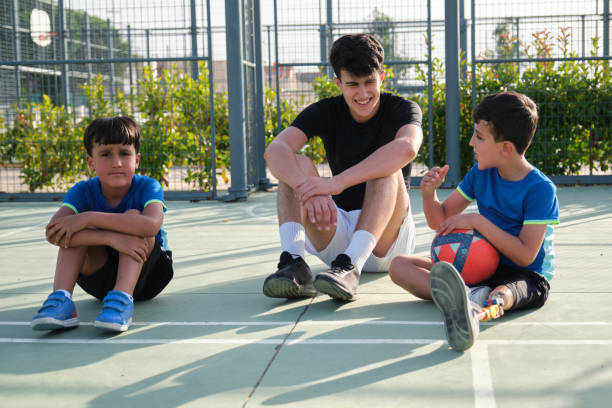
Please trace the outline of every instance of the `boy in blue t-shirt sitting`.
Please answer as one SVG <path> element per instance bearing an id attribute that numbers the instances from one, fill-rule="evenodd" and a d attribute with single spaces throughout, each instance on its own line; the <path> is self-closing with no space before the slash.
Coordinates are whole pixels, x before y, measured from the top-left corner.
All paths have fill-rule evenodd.
<path id="1" fill-rule="evenodd" d="M 433 263 L 431 259 L 412 256 L 397 256 L 392 262 L 389 272 L 391 279 L 397 284 L 420 298 L 433 300 L 443 314 L 448 343 L 454 350 L 461 351 L 471 347 L 479 332 L 478 312 L 484 300 L 502 297 L 504 310 L 539 308 L 546 302 L 550 287 L 548 282 L 554 273 L 551 224 L 558 224 L 559 216 L 555 185 L 541 172 L 527 161 L 524 155 L 535 133 L 538 119 L 536 104 L 527 96 L 514 92 L 504 92 L 485 97 L 474 112 L 475 129 L 470 144 L 474 150 L 476 163 L 453 193 L 441 203 L 435 194 L 448 172 L 448 165 L 433 168 L 422 178 L 421 189 L 424 211 L 428 224 L 439 235 L 445 235 L 456 229 L 474 229 L 483 235 L 500 253 L 500 265 L 491 279 L 468 288 L 455 268 L 447 262 Z M 473 200 L 477 201 L 479 213 L 462 213 Z"/>
<path id="2" fill-rule="evenodd" d="M 84 134 L 84 143 L 87 153 L 87 164 L 97 177 L 76 183 L 67 193 L 62 205 L 46 226 L 46 238 L 50 243 L 59 247 L 53 290 L 30 324 L 34 330 L 49 330 L 75 327 L 80 325 L 71 295 L 76 282 L 88 293 L 103 300 L 102 310 L 93 326 L 107 330 L 125 332 L 131 323 L 135 300 L 150 299 L 160 293 L 173 277 L 172 255 L 168 248 L 165 231 L 162 227 L 165 205 L 161 185 L 155 179 L 135 174 L 140 158 L 140 129 L 134 121 L 127 117 L 96 118 L 87 128 Z"/>

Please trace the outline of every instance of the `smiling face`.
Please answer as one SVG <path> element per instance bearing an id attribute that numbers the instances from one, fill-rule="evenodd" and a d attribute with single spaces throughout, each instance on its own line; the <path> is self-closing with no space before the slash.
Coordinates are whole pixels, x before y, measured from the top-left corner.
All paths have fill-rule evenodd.
<path id="1" fill-rule="evenodd" d="M 92 155 L 87 155 L 87 163 L 90 169 L 95 172 L 99 178 L 102 188 L 103 194 L 108 197 L 119 194 L 126 194 L 129 190 L 134 174 L 139 162 L 140 154 L 136 153 L 134 145 L 114 144 L 104 144 L 94 143 L 92 150 Z"/>
<path id="2" fill-rule="evenodd" d="M 365 122 L 372 118 L 377 112 L 380 106 L 380 89 L 384 76 L 384 72 L 375 72 L 366 76 L 356 76 L 342 68 L 340 78 L 334 78 L 334 81 L 342 93 L 347 104 L 351 115 L 354 120 L 359 123 Z"/>
<path id="3" fill-rule="evenodd" d="M 493 167 L 497 167 L 501 160 L 505 141 L 496 142 L 489 122 L 481 120 L 474 125 L 474 132 L 468 145 L 472 146 L 475 154 L 475 159 L 478 163 L 478 168 L 482 170 Z"/>

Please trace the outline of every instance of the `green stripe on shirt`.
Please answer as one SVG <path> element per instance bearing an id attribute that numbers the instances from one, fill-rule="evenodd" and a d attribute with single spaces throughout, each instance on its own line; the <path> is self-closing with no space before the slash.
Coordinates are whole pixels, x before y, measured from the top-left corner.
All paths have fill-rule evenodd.
<path id="1" fill-rule="evenodd" d="M 151 199 L 144 204 L 143 208 L 144 208 L 148 205 L 156 202 L 162 204 L 163 208 L 166 209 L 168 209 L 167 208 L 164 202 L 158 199 Z"/>
<path id="2" fill-rule="evenodd" d="M 457 187 L 457 191 L 466 199 L 471 202 L 474 200 L 468 196 L 462 191 L 460 187 Z"/>
<path id="3" fill-rule="evenodd" d="M 65 206 L 70 208 L 75 212 L 73 213 L 78 214 L 78 212 L 76 208 L 72 205 L 68 203 L 65 203 L 65 202 L 61 204 L 61 206 Z"/>
<path id="4" fill-rule="evenodd" d="M 547 224 L 551 224 L 555 225 L 559 224 L 559 220 L 526 220 L 522 223 L 525 225 L 535 224 L 536 225 Z"/>

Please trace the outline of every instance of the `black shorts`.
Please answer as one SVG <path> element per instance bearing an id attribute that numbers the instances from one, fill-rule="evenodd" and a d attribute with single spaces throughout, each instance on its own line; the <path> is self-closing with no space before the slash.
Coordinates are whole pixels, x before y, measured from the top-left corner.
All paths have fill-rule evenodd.
<path id="1" fill-rule="evenodd" d="M 133 296 L 135 300 L 147 300 L 153 298 L 163 290 L 173 277 L 172 252 L 162 250 L 158 242 L 155 240 L 155 244 L 147 261 L 145 266 L 140 275 L 134 290 Z M 77 284 L 86 292 L 97 298 L 102 300 L 106 295 L 110 291 L 114 288 L 116 282 L 119 256 L 119 251 L 107 246 L 106 248 L 108 256 L 107 261 L 100 269 L 92 274 L 87 276 L 80 274 L 77 280 Z"/>
<path id="2" fill-rule="evenodd" d="M 488 286 L 492 290 L 501 285 L 507 286 L 512 292 L 514 299 L 514 303 L 510 310 L 538 308 L 544 305 L 548 297 L 550 289 L 550 285 L 543 275 L 535 272 L 508 265 L 500 265 L 493 276 L 489 279 L 478 284 L 469 286 Z"/>

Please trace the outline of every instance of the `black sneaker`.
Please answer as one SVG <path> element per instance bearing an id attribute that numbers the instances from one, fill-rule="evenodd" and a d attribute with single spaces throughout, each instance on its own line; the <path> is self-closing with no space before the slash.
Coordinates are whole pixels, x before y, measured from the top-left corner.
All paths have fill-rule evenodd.
<path id="1" fill-rule="evenodd" d="M 317 293 L 313 285 L 311 269 L 301 257 L 293 258 L 289 252 L 285 251 L 281 253 L 277 271 L 266 278 L 263 287 L 263 294 L 269 297 L 282 298 L 316 297 Z"/>
<path id="2" fill-rule="evenodd" d="M 360 273 L 351 262 L 350 257 L 345 254 L 339 254 L 331 264 L 331 268 L 327 271 L 318 274 L 314 282 L 314 286 L 317 290 L 330 296 L 335 299 L 350 301 L 354 300 L 357 289 L 359 283 Z"/>
<path id="3" fill-rule="evenodd" d="M 446 334 L 449 346 L 456 351 L 462 351 L 466 350 L 472 346 L 479 333 L 479 322 L 477 315 L 480 309 L 476 304 L 470 301 L 469 296 L 470 291 L 457 271 L 452 264 L 445 262 L 438 262 L 432 267 L 429 278 L 431 295 L 436 305 L 443 314 Z"/>

